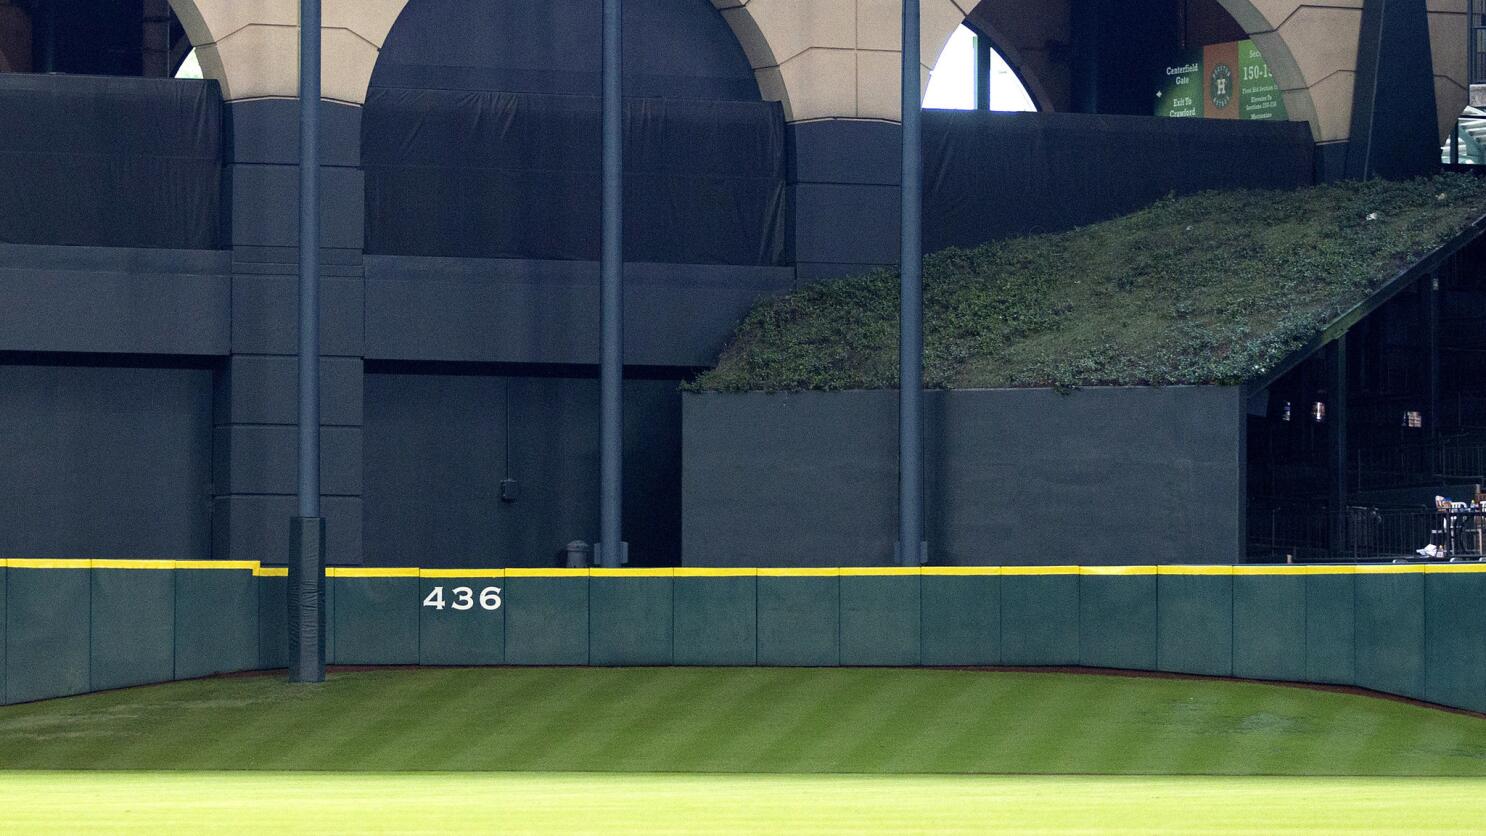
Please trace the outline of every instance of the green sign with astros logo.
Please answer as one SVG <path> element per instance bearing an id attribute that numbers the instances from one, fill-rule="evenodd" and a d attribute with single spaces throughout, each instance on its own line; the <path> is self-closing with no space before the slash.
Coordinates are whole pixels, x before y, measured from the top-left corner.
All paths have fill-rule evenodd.
<path id="1" fill-rule="evenodd" d="M 1259 49 L 1249 40 L 1210 45 L 1183 53 L 1174 64 L 1164 68 L 1157 93 L 1154 112 L 1157 116 L 1257 120 L 1284 120 L 1288 118 L 1281 92 Z"/>

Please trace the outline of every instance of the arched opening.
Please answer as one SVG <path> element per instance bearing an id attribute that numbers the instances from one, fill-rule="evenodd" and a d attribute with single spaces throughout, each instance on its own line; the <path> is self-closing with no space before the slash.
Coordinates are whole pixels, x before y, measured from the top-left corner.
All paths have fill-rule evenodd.
<path id="1" fill-rule="evenodd" d="M 996 47 L 989 36 L 967 24 L 962 24 L 955 32 L 936 62 L 922 105 L 930 109 L 985 110 L 1008 112 L 1033 112 L 1039 109 L 1021 76 Z"/>
<path id="2" fill-rule="evenodd" d="M 926 43 L 943 45 L 932 74 L 925 106 L 967 108 L 980 85 L 972 76 L 977 48 L 984 54 L 987 39 L 994 47 L 989 63 L 1009 85 L 1014 77 L 1040 111 L 1138 115 L 1175 115 L 1310 121 L 1315 137 L 1323 136 L 1302 75 L 1284 40 L 1271 30 L 1274 23 L 1255 10 L 1250 0 L 1100 0 L 983 0 L 967 14 L 946 15 L 954 28 L 938 28 Z M 1197 88 L 1190 107 L 1171 113 L 1168 70 L 1204 63 L 1204 55 L 1231 71 L 1236 95 L 1220 96 L 1226 107 L 1204 112 L 1200 95 L 1208 74 L 1184 73 L 1184 80 Z"/>
<path id="3" fill-rule="evenodd" d="M 173 77 L 190 46 L 184 27 L 167 0 L 116 0 L 84 3 L 65 0 L 0 0 L 0 71 L 161 78 Z"/>
<path id="4" fill-rule="evenodd" d="M 435 321 L 445 350 L 414 346 L 402 355 L 430 360 L 367 365 L 363 528 L 367 565 L 551 566 L 570 541 L 594 541 L 597 531 L 598 384 L 592 368 L 599 250 L 601 35 L 598 7 L 589 0 L 410 0 L 385 40 L 370 81 L 362 119 L 369 318 L 396 309 L 384 334 Z M 625 532 L 633 565 L 676 565 L 680 559 L 680 382 L 717 350 L 702 341 L 743 315 L 768 281 L 792 281 L 785 244 L 785 126 L 781 105 L 763 100 L 753 69 L 724 17 L 709 0 L 628 0 L 625 4 L 625 255 L 630 318 L 627 362 L 645 364 L 644 372 L 625 371 Z M 394 304 L 385 301 L 389 286 L 409 291 Z"/>

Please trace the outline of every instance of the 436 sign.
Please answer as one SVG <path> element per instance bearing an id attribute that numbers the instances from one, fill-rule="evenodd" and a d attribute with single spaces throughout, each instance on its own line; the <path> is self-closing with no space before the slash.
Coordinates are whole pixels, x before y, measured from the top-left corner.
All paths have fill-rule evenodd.
<path id="1" fill-rule="evenodd" d="M 457 611 L 473 611 L 477 606 L 484 611 L 497 611 L 502 605 L 502 588 L 493 586 L 483 588 L 477 594 L 473 588 L 464 586 L 450 588 L 447 600 L 445 594 L 445 587 L 436 585 L 422 601 L 422 606 L 441 611 L 447 608 Z"/>

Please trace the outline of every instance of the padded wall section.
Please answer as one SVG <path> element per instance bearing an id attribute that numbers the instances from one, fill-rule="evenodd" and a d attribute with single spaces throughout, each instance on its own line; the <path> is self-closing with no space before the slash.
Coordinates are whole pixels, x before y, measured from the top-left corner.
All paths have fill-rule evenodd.
<path id="1" fill-rule="evenodd" d="M 836 576 L 763 575 L 759 575 L 757 593 L 758 619 L 758 664 L 768 666 L 835 666 L 840 664 L 840 578 Z"/>
<path id="2" fill-rule="evenodd" d="M 1306 680 L 1306 643 L 1296 639 L 1307 635 L 1307 577 L 1284 575 L 1233 576 L 1233 675 L 1244 678 L 1296 681 Z"/>
<path id="3" fill-rule="evenodd" d="M 143 366 L 7 365 L 0 359 L 0 499 L 0 556 L 36 558 L 158 558 L 197 559 L 211 555 L 212 370 L 208 368 L 167 368 Z"/>
<path id="4" fill-rule="evenodd" d="M 917 666 L 921 660 L 921 579 L 917 576 L 867 576 L 843 574 L 840 581 L 840 664 L 847 666 Z"/>
<path id="5" fill-rule="evenodd" d="M 931 391 L 926 404 L 926 521 L 931 563 L 942 565 L 1191 563 L 1238 560 L 1242 551 L 1241 402 L 1237 389 L 1223 387 L 1084 389 L 1070 395 L 1047 390 Z M 683 395 L 683 564 L 689 566 L 879 566 L 892 564 L 896 539 L 897 469 L 896 394 L 890 391 Z"/>
<path id="6" fill-rule="evenodd" d="M 95 568 L 91 572 L 91 650 L 90 675 L 91 691 L 168 681 L 175 677 L 175 626 L 176 572 L 166 569 L 154 570 L 110 569 Z"/>
<path id="7" fill-rule="evenodd" d="M 1387 572 L 1358 574 L 1355 578 L 1355 628 L 1356 684 L 1365 688 L 1415 698 L 1423 698 L 1425 674 L 1425 575 L 1418 573 Z"/>
<path id="8" fill-rule="evenodd" d="M 334 656 L 329 660 L 337 664 L 388 664 L 409 665 L 418 664 L 420 659 L 420 623 L 421 613 L 420 580 L 414 572 L 412 576 L 384 577 L 333 577 L 327 580 L 335 587 L 335 606 L 333 612 L 337 637 Z"/>
<path id="9" fill-rule="evenodd" d="M 921 577 L 921 663 L 932 666 L 984 666 L 1000 664 L 1001 659 L 1001 577 L 986 575 L 943 575 L 927 573 Z"/>
<path id="10" fill-rule="evenodd" d="M 1110 575 L 1084 575 L 1079 577 L 1080 648 L 1079 659 L 1081 665 L 1092 667 L 1145 670 L 1157 668 L 1157 576 L 1153 574 Z"/>
<path id="11" fill-rule="evenodd" d="M 1075 572 L 1054 574 L 1006 574 L 1001 579 L 1001 620 L 1002 664 L 1015 666 L 1078 665 L 1080 650 L 1079 620 L 1080 578 Z"/>
<path id="12" fill-rule="evenodd" d="M 6 703 L 26 702 L 86 692 L 91 689 L 90 606 L 91 585 L 88 570 L 10 568 L 6 575 Z"/>
<path id="13" fill-rule="evenodd" d="M 216 82 L 62 75 L 5 74 L 0 78 L 0 172 L 0 243 L 191 249 L 214 249 L 225 246 L 222 200 L 223 105 Z"/>
<path id="14" fill-rule="evenodd" d="M 365 418 L 365 558 L 367 566 L 420 566 L 428 568 L 551 567 L 565 565 L 564 547 L 573 540 L 594 541 L 598 522 L 596 471 L 598 454 L 598 385 L 596 379 L 498 376 L 432 366 L 426 373 L 374 373 L 366 375 Z M 680 561 L 675 533 L 680 528 L 680 397 L 677 381 L 629 380 L 625 387 L 625 524 L 633 566 L 667 566 Z M 502 499 L 501 482 L 514 479 L 515 495 Z"/>
<path id="15" fill-rule="evenodd" d="M 593 575 L 589 583 L 589 643 L 590 665 L 670 665 L 673 659 L 673 581 L 669 575 L 649 577 L 605 573 Z"/>
<path id="16" fill-rule="evenodd" d="M 471 576 L 447 576 L 440 572 L 440 577 L 422 577 L 419 588 L 419 665 L 498 665 L 505 663 L 505 634 L 504 577 L 487 575 Z"/>
<path id="17" fill-rule="evenodd" d="M 926 110 L 924 122 L 925 165 L 924 234 L 926 252 L 950 246 L 970 246 L 1007 237 L 1065 230 L 1135 211 L 1167 195 L 1228 188 L 1289 189 L 1313 183 L 1313 145 L 1310 130 L 1304 122 L 1265 122 L 1044 113 L 1028 114 Z"/>
<path id="18" fill-rule="evenodd" d="M 1486 712 L 1486 605 L 1486 574 L 1475 573 L 1425 574 L 1425 677 L 1424 698 L 1428 701 Z"/>
<path id="19" fill-rule="evenodd" d="M 259 585 L 252 572 L 206 569 L 180 569 L 175 572 L 175 677 L 185 679 L 254 669 L 259 666 Z"/>
<path id="20" fill-rule="evenodd" d="M 1355 605 L 1355 576 L 1350 574 L 1314 575 L 1306 577 L 1305 624 L 1305 681 L 1348 685 L 1356 681 Z"/>
<path id="21" fill-rule="evenodd" d="M 754 665 L 758 658 L 758 578 L 749 574 L 736 576 L 694 577 L 675 577 L 673 588 L 673 662 L 679 665 Z"/>
<path id="22" fill-rule="evenodd" d="M 586 575 L 553 577 L 537 575 L 525 576 L 511 574 L 506 581 L 506 663 L 516 665 L 582 665 L 590 663 L 589 644 L 590 636 L 589 581 Z"/>
<path id="23" fill-rule="evenodd" d="M 1231 576 L 1224 574 L 1168 574 L 1164 572 L 1158 576 L 1157 663 L 1161 671 L 1218 676 L 1232 675 L 1233 621 L 1233 589 Z"/>

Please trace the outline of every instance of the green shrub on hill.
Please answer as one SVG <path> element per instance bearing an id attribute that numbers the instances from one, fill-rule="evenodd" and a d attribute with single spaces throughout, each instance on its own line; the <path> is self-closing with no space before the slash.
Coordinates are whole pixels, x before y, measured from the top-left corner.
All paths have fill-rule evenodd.
<path id="1" fill-rule="evenodd" d="M 1486 182 L 1465 175 L 1445 175 L 1402 182 L 1353 182 L 1289 191 L 1221 191 L 1163 200 L 1133 215 L 1071 231 L 941 251 L 925 258 L 925 381 L 930 388 L 1065 387 L 1104 385 L 1233 384 L 1264 373 L 1407 265 L 1450 239 L 1486 213 Z M 896 388 L 898 377 L 898 278 L 895 269 L 812 285 L 761 303 L 743 321 L 715 367 L 689 387 L 699 391 L 774 391 Z"/>

